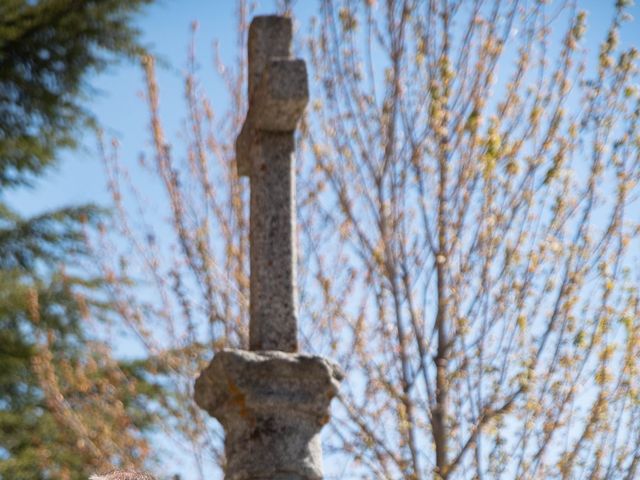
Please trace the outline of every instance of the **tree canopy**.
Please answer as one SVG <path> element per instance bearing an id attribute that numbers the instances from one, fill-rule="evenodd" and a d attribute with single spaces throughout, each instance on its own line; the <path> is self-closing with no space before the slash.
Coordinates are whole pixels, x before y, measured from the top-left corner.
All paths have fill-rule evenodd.
<path id="1" fill-rule="evenodd" d="M 598 2 L 598 12 L 582 12 L 582 1 L 381 1 L 319 0 L 308 23 L 299 16 L 296 53 L 307 60 L 312 96 L 297 151 L 301 349 L 334 358 L 348 372 L 325 435 L 327 473 L 338 478 L 417 479 L 636 478 L 640 464 L 640 364 L 640 325 L 638 283 L 640 144 L 638 51 L 624 37 L 630 1 Z M 207 469 L 207 454 L 223 467 L 221 431 L 192 406 L 188 388 L 207 358 L 202 347 L 246 346 L 248 318 L 248 185 L 237 176 L 233 143 L 244 119 L 246 106 L 246 28 L 251 16 L 249 2 L 238 1 L 237 64 L 216 63 L 230 102 L 226 111 L 206 94 L 192 45 L 186 67 L 184 129 L 175 138 L 166 132 L 158 105 L 162 92 L 151 57 L 144 58 L 152 149 L 144 158 L 143 170 L 163 188 L 165 203 L 153 207 L 167 213 L 173 236 L 142 203 L 132 208 L 117 151 L 104 156 L 118 213 L 115 225 L 126 239 L 126 268 L 145 271 L 160 304 L 149 304 L 123 287 L 120 298 L 132 306 L 121 315 L 152 351 L 164 351 L 185 411 L 171 426 L 188 440 L 195 462 Z M 103 257 L 104 269 L 119 273 L 118 257 Z M 301 2 L 277 2 L 295 15 Z"/>
<path id="2" fill-rule="evenodd" d="M 36 175 L 55 161 L 58 149 L 76 145 L 79 123 L 90 118 L 82 102 L 89 88 L 87 76 L 104 69 L 115 56 L 133 56 L 141 51 L 132 22 L 133 15 L 151 0 L 42 0 L 34 2 L 25 0 L 6 0 L 0 3 L 0 122 L 0 187 L 28 182 L 30 175 Z"/>
<path id="3" fill-rule="evenodd" d="M 25 218 L 0 197 L 0 479 L 39 480 L 55 479 L 86 480 L 91 473 L 115 464 L 141 465 L 148 456 L 147 446 L 140 432 L 151 425 L 155 416 L 148 412 L 149 400 L 158 389 L 146 380 L 141 362 L 117 362 L 106 344 L 96 340 L 91 332 L 113 308 L 106 295 L 106 282 L 85 268 L 88 254 L 84 231 L 95 227 L 103 212 L 91 205 L 67 207 Z M 61 149 L 78 145 L 77 137 L 91 117 L 83 102 L 90 88 L 88 77 L 106 67 L 112 61 L 141 51 L 132 16 L 148 1 L 7 0 L 0 3 L 0 193 L 29 184 L 58 161 Z"/>

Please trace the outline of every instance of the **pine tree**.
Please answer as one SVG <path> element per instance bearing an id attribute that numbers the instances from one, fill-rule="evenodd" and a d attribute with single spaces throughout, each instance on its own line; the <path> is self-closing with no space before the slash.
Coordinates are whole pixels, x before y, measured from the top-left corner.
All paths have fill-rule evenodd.
<path id="1" fill-rule="evenodd" d="M 83 274 L 82 262 L 87 258 L 83 230 L 94 225 L 103 213 L 91 205 L 61 209 L 25 219 L 0 197 L 0 479 L 25 480 L 64 479 L 86 479 L 89 474 L 113 464 L 139 465 L 147 458 L 146 443 L 140 432 L 152 424 L 153 416 L 144 410 L 148 397 L 157 394 L 158 389 L 144 379 L 143 363 L 127 364 L 113 360 L 106 347 L 86 333 L 86 318 L 99 319 L 109 314 L 111 306 L 105 300 L 103 281 Z M 93 120 L 82 104 L 90 88 L 86 78 L 120 57 L 134 55 L 141 50 L 136 30 L 131 25 L 133 15 L 150 0 L 40 0 L 5 0 L 0 3 L 0 195 L 9 188 L 27 186 L 48 167 L 55 165 L 60 149 L 75 146 L 79 130 Z"/>
<path id="2" fill-rule="evenodd" d="M 0 4 L 0 163 L 0 187 L 23 183 L 52 163 L 59 148 L 76 145 L 77 126 L 91 118 L 81 104 L 88 91 L 87 74 L 101 71 L 117 56 L 134 55 L 141 50 L 136 40 L 137 32 L 131 25 L 132 15 L 151 0 L 41 0 L 36 2 L 25 0 L 3 0 Z"/>

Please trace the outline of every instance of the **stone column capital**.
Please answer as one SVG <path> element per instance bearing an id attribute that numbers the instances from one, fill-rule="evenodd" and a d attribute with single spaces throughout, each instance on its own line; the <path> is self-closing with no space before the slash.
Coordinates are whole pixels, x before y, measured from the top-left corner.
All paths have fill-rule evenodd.
<path id="1" fill-rule="evenodd" d="M 229 480 L 320 480 L 322 476 L 322 457 L 319 431 L 328 422 L 330 401 L 337 394 L 339 383 L 343 375 L 336 364 L 322 357 L 276 351 L 249 351 L 228 349 L 219 352 L 197 380 L 195 386 L 195 402 L 221 422 L 226 431 L 225 448 L 227 459 L 225 478 Z"/>

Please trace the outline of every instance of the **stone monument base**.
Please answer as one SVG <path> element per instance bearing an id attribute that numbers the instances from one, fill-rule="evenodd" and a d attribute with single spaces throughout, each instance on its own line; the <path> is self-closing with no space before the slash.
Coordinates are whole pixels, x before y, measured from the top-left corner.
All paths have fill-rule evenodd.
<path id="1" fill-rule="evenodd" d="M 277 351 L 249 351 L 228 349 L 217 353 L 211 363 L 201 374 L 195 383 L 195 400 L 198 405 L 220 421 L 226 432 L 225 449 L 227 460 L 225 480 L 322 480 L 322 454 L 319 431 L 328 422 L 330 401 L 336 394 L 343 375 L 338 366 L 325 358 Z"/>

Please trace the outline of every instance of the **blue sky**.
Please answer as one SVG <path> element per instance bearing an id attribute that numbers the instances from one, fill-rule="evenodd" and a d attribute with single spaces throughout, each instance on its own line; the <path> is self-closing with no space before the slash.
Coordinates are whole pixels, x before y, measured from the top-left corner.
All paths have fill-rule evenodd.
<path id="1" fill-rule="evenodd" d="M 200 72 L 207 91 L 217 111 L 224 111 L 226 104 L 224 90 L 213 72 L 212 43 L 217 38 L 222 56 L 230 59 L 235 53 L 235 0 L 162 0 L 154 4 L 138 17 L 137 24 L 141 30 L 144 43 L 151 47 L 152 51 L 167 62 L 167 66 L 157 69 L 161 91 L 161 112 L 167 133 L 170 137 L 178 131 L 183 113 L 182 72 L 185 66 L 192 22 L 198 21 L 198 57 L 201 62 Z M 105 130 L 107 138 L 114 137 L 120 141 L 122 160 L 126 163 L 132 161 L 149 145 L 148 114 L 142 97 L 143 77 L 140 67 L 132 63 L 121 63 L 89 80 L 95 91 L 87 101 L 87 106 L 96 116 Z M 105 185 L 103 167 L 95 152 L 96 140 L 91 132 L 85 132 L 83 150 L 62 153 L 60 164 L 37 181 L 35 190 L 24 189 L 5 193 L 7 199 L 22 213 L 29 214 L 63 205 L 92 202 L 107 205 L 109 200 Z M 601 39 L 610 19 L 614 0 L 578 0 L 579 7 L 588 11 L 589 40 L 596 48 L 596 40 Z M 320 2 L 309 0 L 294 2 L 296 18 L 302 23 L 307 16 L 317 12 Z M 637 22 L 626 23 L 621 36 L 623 44 L 640 45 L 640 29 Z M 263 1 L 256 4 L 256 13 L 273 13 L 275 1 Z M 635 18 L 640 18 L 640 5 L 634 5 L 631 10 Z"/>
<path id="2" fill-rule="evenodd" d="M 226 101 L 222 85 L 214 74 L 212 50 L 213 39 L 218 39 L 221 56 L 227 60 L 235 56 L 235 2 L 231 0 L 159 0 L 138 17 L 137 25 L 142 32 L 143 43 L 151 48 L 152 52 L 167 63 L 157 71 L 161 92 L 161 111 L 167 134 L 170 138 L 178 131 L 184 110 L 182 73 L 186 64 L 191 25 L 194 20 L 200 24 L 197 36 L 200 71 L 207 91 L 217 111 L 225 111 Z M 135 161 L 140 152 L 149 147 L 148 114 L 142 94 L 143 76 L 139 65 L 124 61 L 91 78 L 89 82 L 95 90 L 85 104 L 104 128 L 106 138 L 116 137 L 121 145 L 121 157 L 124 162 Z M 85 132 L 83 140 L 84 148 L 78 151 L 62 153 L 60 164 L 37 181 L 33 190 L 25 189 L 5 193 L 7 199 L 22 213 L 29 214 L 63 205 L 93 202 L 105 205 L 110 202 L 105 186 L 103 167 L 96 154 L 96 140 L 92 132 Z M 273 13 L 275 2 L 260 2 L 255 13 Z M 304 2 L 305 11 L 313 2 Z"/>

